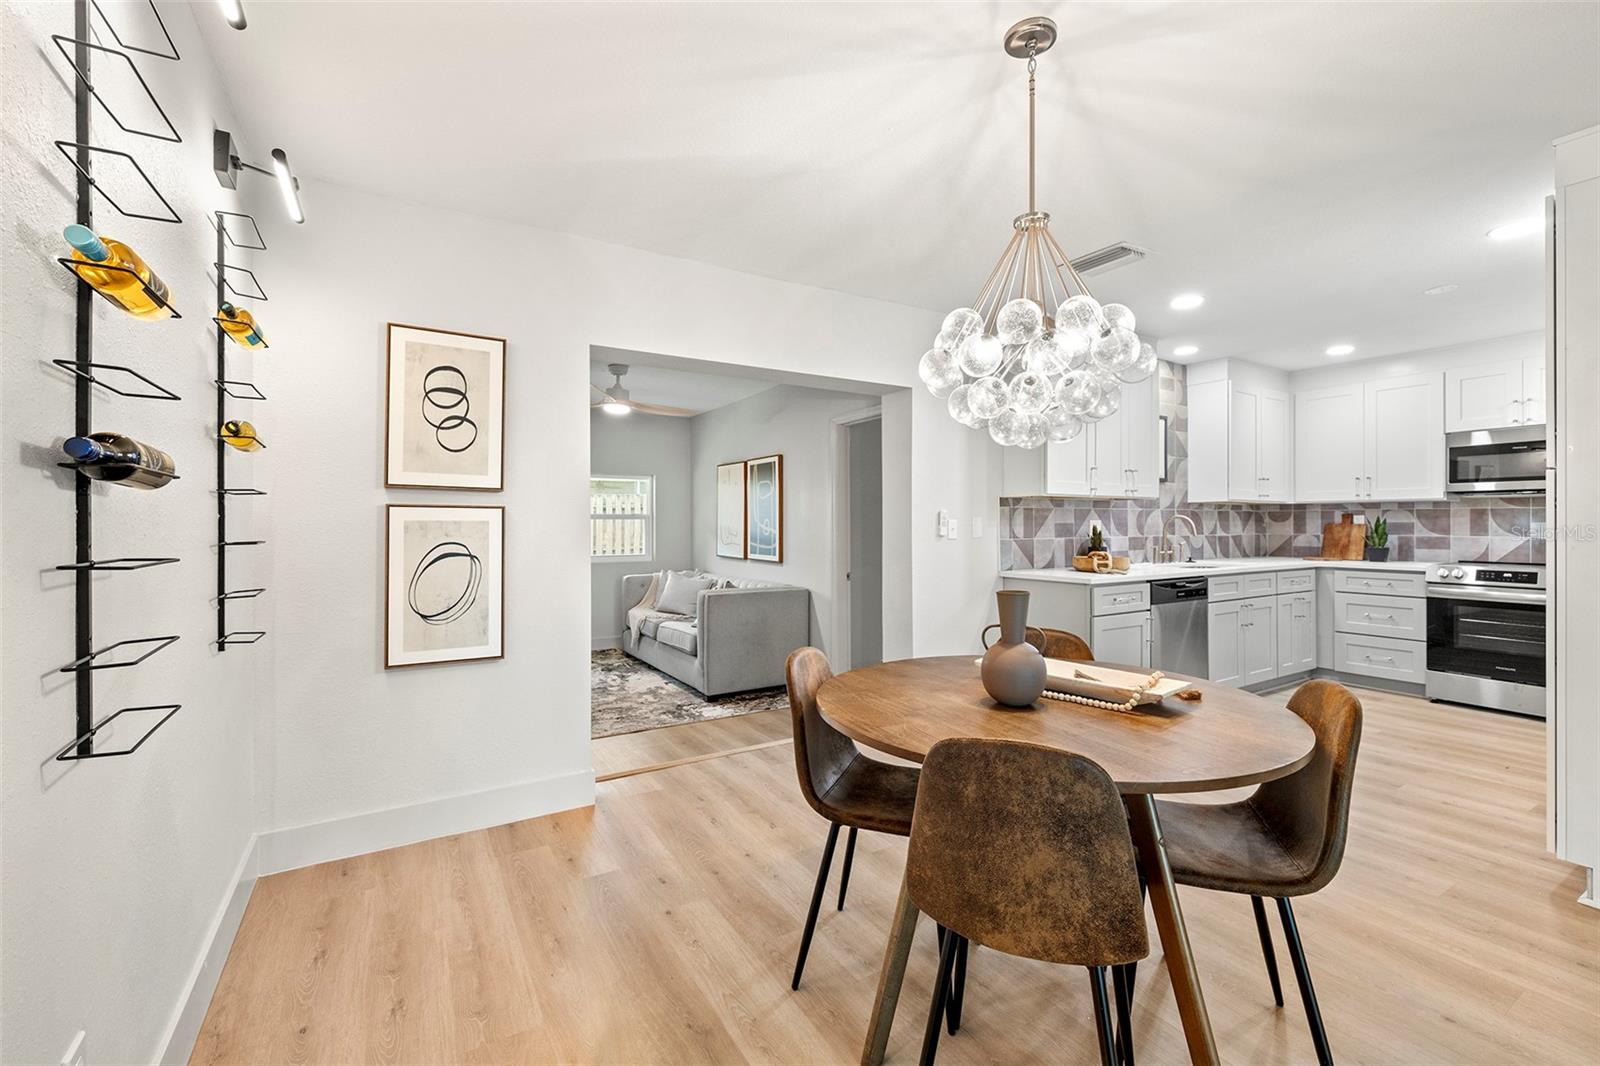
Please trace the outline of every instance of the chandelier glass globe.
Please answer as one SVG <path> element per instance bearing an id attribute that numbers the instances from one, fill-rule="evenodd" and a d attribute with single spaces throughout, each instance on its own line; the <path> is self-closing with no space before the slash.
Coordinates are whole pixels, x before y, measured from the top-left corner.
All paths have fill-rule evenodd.
<path id="1" fill-rule="evenodd" d="M 1098 302 L 1050 230 L 1050 214 L 1037 209 L 1032 161 L 1035 157 L 1034 108 L 1029 104 L 1029 199 L 1027 211 L 1013 219 L 1013 234 L 972 304 L 950 310 L 918 368 L 920 378 L 934 395 L 945 398 L 951 418 L 966 426 L 987 429 L 992 439 L 1003 445 L 1030 448 L 1075 439 L 1087 423 L 1111 416 L 1120 408 L 1121 384 L 1148 380 L 1158 367 L 1155 348 L 1137 338 L 1134 312 L 1124 304 Z M 1021 21 L 1006 33 L 1006 53 L 1027 60 L 1029 101 L 1035 97 L 1036 60 L 1056 41 L 1055 23 L 1043 17 Z"/>

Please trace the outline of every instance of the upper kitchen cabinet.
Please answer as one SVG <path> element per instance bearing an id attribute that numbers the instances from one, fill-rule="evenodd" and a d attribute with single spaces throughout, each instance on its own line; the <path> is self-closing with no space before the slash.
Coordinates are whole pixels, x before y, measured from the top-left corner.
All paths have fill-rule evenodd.
<path id="1" fill-rule="evenodd" d="M 1296 393 L 1294 419 L 1296 500 L 1303 502 L 1389 501 L 1443 499 L 1445 491 L 1444 390 L 1443 373 L 1433 372 L 1328 387 Z"/>
<path id="2" fill-rule="evenodd" d="M 1218 360 L 1190 367 L 1188 383 L 1190 500 L 1198 502 L 1291 502 L 1294 498 L 1292 478 L 1292 406 L 1284 373 L 1233 360 Z"/>
<path id="3" fill-rule="evenodd" d="M 1108 418 L 1087 425 L 1072 441 L 1048 443 L 1039 449 L 1005 448 L 1003 452 L 1002 492 L 1007 496 L 1051 496 L 1108 498 L 1158 499 L 1162 472 L 1159 468 L 1158 374 L 1140 383 L 1122 385 L 1119 410 Z"/>
<path id="4" fill-rule="evenodd" d="M 1545 361 L 1541 358 L 1527 358 L 1445 370 L 1445 430 L 1455 432 L 1542 424 L 1546 421 L 1545 406 Z"/>

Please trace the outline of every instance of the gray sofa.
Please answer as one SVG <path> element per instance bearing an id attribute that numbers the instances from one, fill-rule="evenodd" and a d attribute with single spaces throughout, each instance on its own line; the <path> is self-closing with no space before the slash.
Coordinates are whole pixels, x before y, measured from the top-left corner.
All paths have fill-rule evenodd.
<path id="1" fill-rule="evenodd" d="M 758 688 L 784 685 L 787 654 L 810 643 L 810 591 L 797 586 L 742 579 L 724 579 L 719 587 L 699 592 L 697 617 L 652 612 L 640 621 L 638 634 L 623 625 L 622 648 L 628 653 L 712 697 Z M 620 593 L 622 618 L 645 596 L 653 574 L 624 575 Z"/>

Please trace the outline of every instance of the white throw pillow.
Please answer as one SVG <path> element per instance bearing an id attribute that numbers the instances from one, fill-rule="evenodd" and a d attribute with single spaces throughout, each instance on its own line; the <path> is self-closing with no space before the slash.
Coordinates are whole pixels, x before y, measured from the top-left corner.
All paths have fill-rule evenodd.
<path id="1" fill-rule="evenodd" d="M 665 586 L 657 599 L 656 610 L 693 617 L 697 615 L 698 593 L 712 587 L 717 579 L 707 575 L 689 575 L 674 571 L 667 574 Z"/>

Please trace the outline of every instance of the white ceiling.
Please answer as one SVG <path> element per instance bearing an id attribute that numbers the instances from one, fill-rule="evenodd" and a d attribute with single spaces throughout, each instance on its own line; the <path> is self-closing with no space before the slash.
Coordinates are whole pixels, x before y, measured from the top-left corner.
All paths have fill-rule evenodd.
<path id="1" fill-rule="evenodd" d="M 1022 16 L 1044 12 L 1061 23 L 1063 39 L 1040 63 L 1040 206 L 1054 214 L 1056 235 L 1074 255 L 1122 239 L 1150 248 L 1150 259 L 1092 280 L 1098 296 L 1131 304 L 1146 335 L 1201 345 L 1201 358 L 1238 355 L 1290 368 L 1321 364 L 1327 344 L 1354 343 L 1359 359 L 1541 328 L 1541 241 L 1489 242 L 1483 233 L 1498 222 L 1538 214 L 1551 182 L 1550 140 L 1600 121 L 1600 8 L 1591 3 L 470 4 L 252 3 L 244 33 L 196 8 L 239 112 L 246 146 L 284 146 L 301 174 L 777 277 L 943 311 L 971 300 L 1025 205 L 1025 102 L 1022 65 L 1000 52 L 1001 31 Z M 1207 295 L 1202 310 L 1174 313 L 1166 302 L 1186 289 Z M 1449 282 L 1460 288 L 1433 298 L 1421 290 Z"/>
<path id="2" fill-rule="evenodd" d="M 723 407 L 774 387 L 774 382 L 744 377 L 694 372 L 641 365 L 628 359 L 633 354 L 618 351 L 615 357 L 607 357 L 591 363 L 590 382 L 603 389 L 612 385 L 615 380 L 607 370 L 608 363 L 619 361 L 631 367 L 622 380 L 632 400 L 681 408 L 699 413 Z M 599 354 L 601 349 L 592 349 L 592 354 Z"/>

